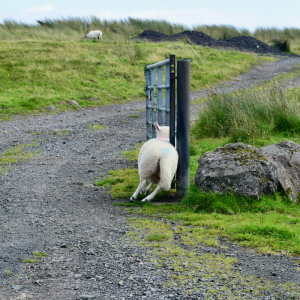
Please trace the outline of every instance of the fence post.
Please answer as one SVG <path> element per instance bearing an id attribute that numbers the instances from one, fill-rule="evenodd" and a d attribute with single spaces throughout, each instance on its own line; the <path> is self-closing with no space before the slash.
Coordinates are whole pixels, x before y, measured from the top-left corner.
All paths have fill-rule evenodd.
<path id="1" fill-rule="evenodd" d="M 190 118 L 190 59 L 184 59 L 177 61 L 177 149 L 179 157 L 178 167 L 177 169 L 176 188 L 177 198 L 181 199 L 185 196 L 187 189 L 190 185 Z"/>
<path id="2" fill-rule="evenodd" d="M 170 55 L 170 70 L 169 68 L 170 74 L 170 120 L 170 142 L 175 148 L 175 78 L 176 80 L 175 73 L 175 55 Z"/>

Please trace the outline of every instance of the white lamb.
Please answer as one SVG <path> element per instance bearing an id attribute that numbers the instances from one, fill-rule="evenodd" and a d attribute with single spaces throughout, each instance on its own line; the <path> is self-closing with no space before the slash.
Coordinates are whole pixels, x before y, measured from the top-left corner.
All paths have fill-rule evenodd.
<path id="1" fill-rule="evenodd" d="M 175 148 L 169 141 L 169 126 L 160 126 L 155 122 L 156 132 L 156 139 L 150 139 L 144 144 L 140 150 L 138 158 L 138 170 L 140 178 L 140 183 L 137 189 L 130 199 L 130 201 L 136 200 L 140 191 L 144 194 L 150 191 L 154 184 L 158 184 L 156 188 L 152 193 L 141 201 L 151 201 L 154 197 L 161 189 L 168 190 L 171 188 L 171 183 L 177 168 L 178 160 L 178 154 Z M 147 187 L 147 182 L 151 184 Z"/>
<path id="2" fill-rule="evenodd" d="M 96 31 L 91 31 L 86 35 L 82 38 L 85 39 L 101 39 L 102 37 L 102 32 L 99 30 L 94 30 Z"/>

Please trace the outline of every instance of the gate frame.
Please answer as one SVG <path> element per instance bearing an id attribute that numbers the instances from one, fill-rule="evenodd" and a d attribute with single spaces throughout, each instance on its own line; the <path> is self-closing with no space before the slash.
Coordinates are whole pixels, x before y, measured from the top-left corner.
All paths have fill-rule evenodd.
<path id="1" fill-rule="evenodd" d="M 156 138 L 154 122 L 156 121 L 156 109 L 158 112 L 158 124 L 163 126 L 162 122 L 163 110 L 166 114 L 166 126 L 170 126 L 170 142 L 175 148 L 175 87 L 177 78 L 177 149 L 179 157 L 176 179 L 176 190 L 177 198 L 182 199 L 185 195 L 190 184 L 190 177 L 189 173 L 190 165 L 190 60 L 186 58 L 182 60 L 177 61 L 177 76 L 176 78 L 175 55 L 170 55 L 169 59 L 150 65 L 145 66 L 145 71 L 146 85 L 145 89 L 146 95 L 146 123 L 147 139 Z M 162 90 L 166 89 L 165 107 L 162 107 Z M 165 85 L 162 85 L 162 67 L 165 66 Z M 158 81 L 156 85 L 156 68 L 158 69 L 157 76 Z M 171 187 L 174 188 L 174 183 Z"/>

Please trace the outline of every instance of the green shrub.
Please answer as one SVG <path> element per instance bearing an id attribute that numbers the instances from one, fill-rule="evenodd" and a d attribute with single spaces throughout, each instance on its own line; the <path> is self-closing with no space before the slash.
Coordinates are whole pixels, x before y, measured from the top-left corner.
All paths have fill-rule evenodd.
<path id="1" fill-rule="evenodd" d="M 271 42 L 269 43 L 271 46 L 276 48 L 280 50 L 280 51 L 287 52 L 291 52 L 291 45 L 290 40 L 291 39 L 287 38 L 282 40 L 280 39 L 275 39 L 271 40 Z"/>

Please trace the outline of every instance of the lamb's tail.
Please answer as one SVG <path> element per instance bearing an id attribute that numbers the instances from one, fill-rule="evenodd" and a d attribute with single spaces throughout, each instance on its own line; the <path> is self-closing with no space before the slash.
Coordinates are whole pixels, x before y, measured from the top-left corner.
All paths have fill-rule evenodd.
<path id="1" fill-rule="evenodd" d="M 177 169 L 178 157 L 177 153 L 172 154 L 164 155 L 161 156 L 159 166 L 160 164 L 160 179 L 159 186 L 165 190 L 169 190 L 171 187 L 171 183 Z"/>

